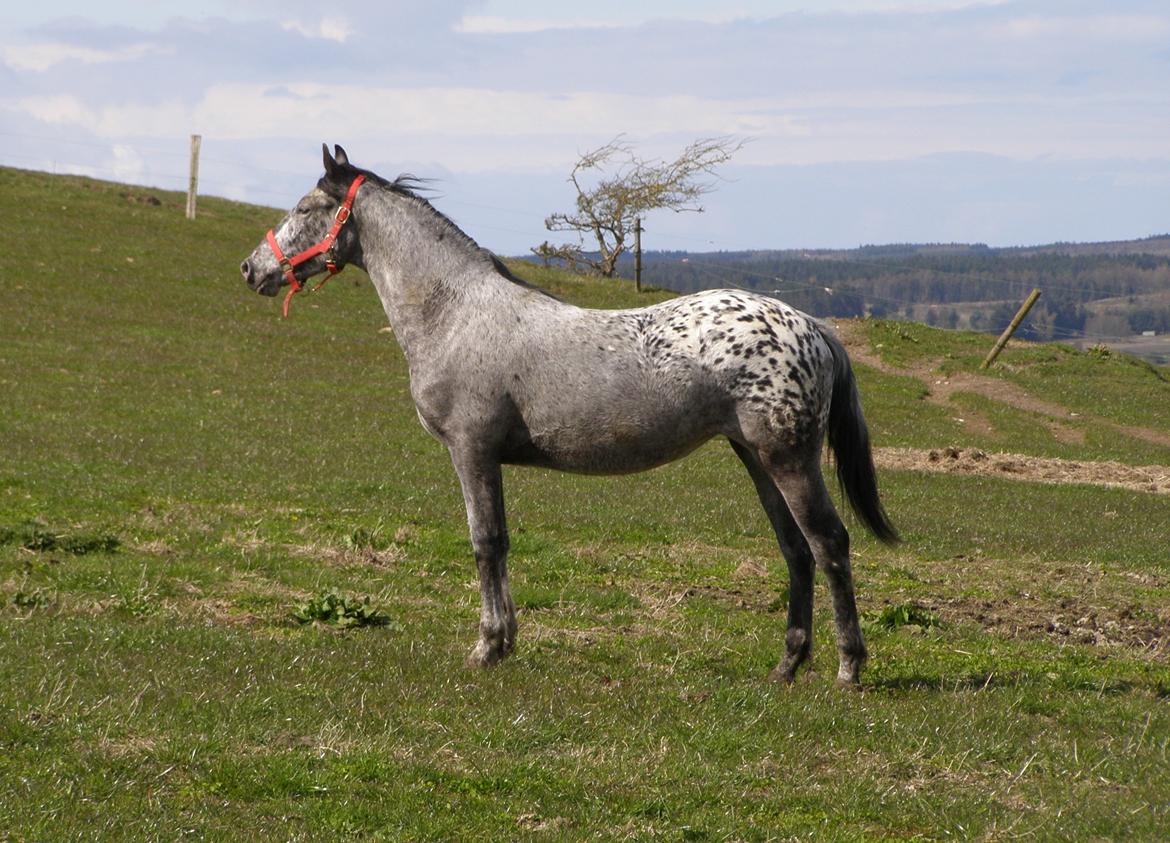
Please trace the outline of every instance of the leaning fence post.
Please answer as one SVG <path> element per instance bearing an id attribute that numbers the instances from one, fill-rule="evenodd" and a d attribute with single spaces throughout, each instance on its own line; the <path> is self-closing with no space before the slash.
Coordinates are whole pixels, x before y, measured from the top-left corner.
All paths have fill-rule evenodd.
<path id="1" fill-rule="evenodd" d="M 980 365 L 979 369 L 987 369 L 992 364 L 1026 316 L 1041 294 L 1041 289 L 1033 289 L 1033 290 L 983 361 Z"/>
<path id="2" fill-rule="evenodd" d="M 186 219 L 196 219 L 196 205 L 198 174 L 198 162 L 201 143 L 201 135 L 193 134 L 190 138 L 190 172 L 186 208 Z"/>

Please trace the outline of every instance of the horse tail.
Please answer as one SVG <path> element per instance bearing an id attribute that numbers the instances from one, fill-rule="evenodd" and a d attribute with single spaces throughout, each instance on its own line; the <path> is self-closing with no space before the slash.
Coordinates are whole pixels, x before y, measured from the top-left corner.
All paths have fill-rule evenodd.
<path id="1" fill-rule="evenodd" d="M 838 481 L 855 514 L 878 539 L 887 544 L 896 544 L 900 539 L 880 500 L 869 435 L 863 415 L 855 376 L 844 345 L 826 327 L 817 323 L 818 329 L 831 350 L 833 361 L 833 382 L 828 423 L 828 442 L 834 456 Z"/>

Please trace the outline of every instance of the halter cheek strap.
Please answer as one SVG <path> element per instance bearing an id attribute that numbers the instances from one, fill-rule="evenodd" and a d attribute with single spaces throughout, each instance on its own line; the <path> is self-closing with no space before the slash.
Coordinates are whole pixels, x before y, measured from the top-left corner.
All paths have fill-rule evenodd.
<path id="1" fill-rule="evenodd" d="M 330 278 L 340 272 L 333 249 L 334 243 L 342 228 L 351 217 L 353 205 L 357 191 L 365 179 L 365 175 L 358 175 L 351 184 L 344 200 L 336 211 L 334 223 L 325 238 L 307 249 L 291 257 L 286 257 L 278 244 L 273 230 L 268 230 L 266 240 L 291 287 L 283 302 L 282 313 L 286 319 L 291 298 L 302 289 L 302 283 L 296 278 L 295 268 L 319 255 L 324 255 L 328 276 L 311 289 L 317 290 Z"/>

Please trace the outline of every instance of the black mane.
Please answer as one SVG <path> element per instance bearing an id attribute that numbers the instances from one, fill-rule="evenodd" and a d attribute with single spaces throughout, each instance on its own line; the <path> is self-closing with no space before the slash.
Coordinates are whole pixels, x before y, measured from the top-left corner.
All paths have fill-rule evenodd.
<path id="1" fill-rule="evenodd" d="M 426 209 L 449 231 L 461 239 L 463 243 L 474 250 L 491 265 L 495 272 L 510 282 L 526 288 L 534 290 L 555 299 L 554 295 L 514 274 L 498 256 L 489 250 L 482 247 L 448 217 L 432 205 L 424 193 L 430 191 L 434 179 L 424 178 L 405 173 L 390 181 L 370 171 L 351 166 L 346 168 L 352 171 L 352 176 L 363 175 L 367 181 L 385 188 L 392 192 L 412 200 Z"/>

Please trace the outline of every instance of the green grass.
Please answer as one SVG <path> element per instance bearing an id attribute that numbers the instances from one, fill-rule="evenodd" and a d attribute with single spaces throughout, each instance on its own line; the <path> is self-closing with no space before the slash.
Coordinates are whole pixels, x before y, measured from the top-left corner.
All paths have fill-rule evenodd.
<path id="1" fill-rule="evenodd" d="M 973 413 L 991 421 L 995 429 L 992 434 L 969 433 L 961 438 L 964 443 L 990 450 L 1007 450 L 1012 442 L 1029 442 L 1028 454 L 1072 460 L 1111 460 L 1132 465 L 1170 464 L 1170 447 L 1123 434 L 1096 421 L 1073 417 L 1054 422 L 1048 417 L 973 393 L 959 392 L 952 396 L 952 402 L 958 415 L 969 416 Z M 1059 437 L 1053 430 L 1062 431 Z M 1160 425 L 1152 429 L 1166 429 Z"/>
<path id="2" fill-rule="evenodd" d="M 820 839 L 1157 839 L 1170 819 L 1170 675 L 1163 632 L 1170 622 L 1170 568 L 1165 551 L 1170 498 L 1120 490 L 902 472 L 881 475 L 888 507 L 907 540 L 891 550 L 853 529 L 858 595 L 872 657 L 863 694 L 838 693 L 827 596 L 818 584 L 814 677 L 787 690 L 764 681 L 782 648 L 787 576 L 749 482 L 727 445 L 713 442 L 682 462 L 628 478 L 591 478 L 508 468 L 512 584 L 522 618 L 516 655 L 490 673 L 464 669 L 478 619 L 478 595 L 460 494 L 445 452 L 418 427 L 401 358 L 371 287 L 352 269 L 279 319 L 279 303 L 247 292 L 235 268 L 281 212 L 201 199 L 199 220 L 184 221 L 179 195 L 0 169 L 0 208 L 52 249 L 0 255 L 0 784 L 0 839 L 581 839 L 768 840 L 811 835 Z M 965 433 L 947 410 L 924 402 L 918 382 L 858 367 L 876 444 L 950 445 Z M 1121 411 L 1123 386 L 1150 377 L 1147 370 L 1115 359 L 1099 382 L 1089 360 L 1057 358 L 1003 374 L 1048 400 L 1070 402 L 1095 390 L 1120 423 L 1159 426 L 1155 402 L 1138 396 L 1132 419 Z M 613 284 L 518 268 L 573 302 L 614 307 L 661 299 Z M 1005 451 L 1051 453 L 1048 430 L 1015 410 L 984 403 Z M 297 611 L 331 604 L 388 621 L 346 630 L 331 622 L 298 623 Z M 971 361 L 975 340 L 922 330 L 922 357 Z M 1157 456 L 1133 444 L 1114 447 L 1120 458 Z M 161 206 L 132 201 L 150 192 Z"/>
<path id="3" fill-rule="evenodd" d="M 1061 344 L 1013 344 L 1003 351 L 992 370 L 977 369 L 993 342 L 984 334 L 936 329 L 920 324 L 866 319 L 859 324 L 872 350 L 887 367 L 915 374 L 890 374 L 859 364 L 867 417 L 882 444 L 930 448 L 946 443 L 997 451 L 1021 449 L 1031 454 L 1077 460 L 1114 460 L 1130 464 L 1170 464 L 1170 446 L 1112 426 L 1137 427 L 1165 433 L 1170 427 L 1170 370 L 1123 354 L 1082 352 Z M 961 390 L 943 407 L 925 400 L 933 380 L 970 374 L 1022 388 L 1031 398 L 1065 410 L 1058 418 L 1008 401 Z M 960 420 L 973 412 L 990 425 L 990 431 Z"/>
<path id="4" fill-rule="evenodd" d="M 872 436 L 876 444 L 889 447 L 935 447 L 942 443 L 980 444 L 970 439 L 964 425 L 956 420 L 957 414 L 947 408 L 927 402 L 928 390 L 919 378 L 885 373 L 861 363 L 855 363 L 854 368 L 859 381 L 865 417 Z"/>
<path id="5" fill-rule="evenodd" d="M 1131 356 L 1111 353 L 1103 356 L 1090 351 L 1079 352 L 1069 346 L 1055 345 L 1033 345 L 1014 350 L 1003 363 L 1004 376 L 1038 397 L 1056 401 L 1077 413 L 1100 416 L 1121 424 L 1147 426 L 1162 430 L 1170 426 L 1170 367 L 1156 366 Z"/>

